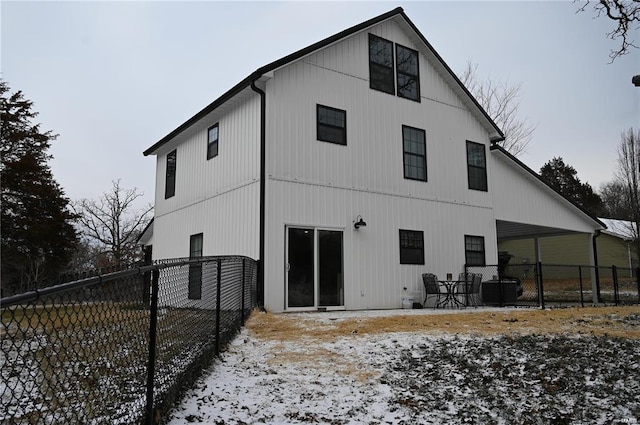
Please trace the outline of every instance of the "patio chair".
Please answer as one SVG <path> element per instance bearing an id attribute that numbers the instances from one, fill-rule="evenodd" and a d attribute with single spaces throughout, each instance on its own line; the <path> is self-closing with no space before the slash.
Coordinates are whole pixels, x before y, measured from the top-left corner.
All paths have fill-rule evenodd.
<path id="1" fill-rule="evenodd" d="M 458 296 L 458 301 L 466 306 L 471 302 L 473 283 L 474 273 L 466 272 L 461 272 L 458 277 L 458 284 L 456 285 L 455 292 L 457 298 Z"/>
<path id="2" fill-rule="evenodd" d="M 469 301 L 475 308 L 481 303 L 480 291 L 482 279 L 482 273 L 474 273 L 473 276 L 471 285 L 469 291 L 467 295 Z"/>
<path id="3" fill-rule="evenodd" d="M 436 275 L 431 273 L 423 273 L 422 276 L 425 292 L 425 296 L 423 304 L 426 308 L 429 297 L 435 297 L 434 308 L 438 306 L 442 292 L 440 291 L 440 287 L 438 283 L 438 279 Z"/>

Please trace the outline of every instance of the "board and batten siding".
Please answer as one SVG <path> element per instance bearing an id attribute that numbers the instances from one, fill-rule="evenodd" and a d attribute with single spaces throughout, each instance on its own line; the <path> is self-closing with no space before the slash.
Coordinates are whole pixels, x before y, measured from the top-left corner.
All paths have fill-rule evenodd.
<path id="1" fill-rule="evenodd" d="M 401 196 L 391 196 L 372 192 L 312 184 L 269 180 L 268 217 L 266 228 L 268 245 L 266 250 L 265 273 L 266 280 L 265 303 L 272 311 L 283 311 L 285 295 L 285 226 L 310 227 L 343 230 L 344 255 L 345 309 L 400 308 L 404 286 L 410 292 L 422 292 L 421 273 L 435 273 L 444 278 L 448 272 L 455 276 L 462 271 L 465 260 L 464 235 L 484 236 L 488 264 L 497 262 L 495 224 L 491 209 L 441 202 L 435 202 Z M 399 250 L 399 229 L 423 231 L 425 245 L 425 265 L 400 265 Z M 357 231 L 352 227 L 357 215 L 361 215 L 368 225 Z M 286 203 L 277 200 L 288 199 Z"/>
<path id="2" fill-rule="evenodd" d="M 175 142 L 168 143 L 157 156 L 156 199 L 154 224 L 153 253 L 154 259 L 187 257 L 189 253 L 189 235 L 203 233 L 203 255 L 244 255 L 254 258 L 258 257 L 260 146 L 260 101 L 258 94 L 245 96 L 222 112 L 215 111 L 206 116 L 177 137 Z M 168 199 L 164 199 L 165 189 L 166 155 L 177 148 L 176 184 L 175 195 Z M 207 160 L 207 139 L 208 128 L 217 123 L 219 127 L 218 156 Z"/>
<path id="3" fill-rule="evenodd" d="M 490 151 L 488 162 L 492 170 L 489 181 L 493 191 L 493 201 L 496 220 L 518 222 L 561 229 L 565 232 L 571 232 L 594 233 L 594 222 L 584 213 L 535 177 L 527 173 L 515 163 L 507 158 L 499 151 Z"/>
<path id="4" fill-rule="evenodd" d="M 497 262 L 496 232 L 490 192 L 468 190 L 466 140 L 484 144 L 489 159 L 489 135 L 423 55 L 419 55 L 421 101 L 417 102 L 373 90 L 369 88 L 368 32 L 413 49 L 420 49 L 393 21 L 388 21 L 310 55 L 275 71 L 272 78 L 266 82 L 267 104 L 267 177 L 265 277 L 265 305 L 273 311 L 282 311 L 285 307 L 285 226 L 300 226 L 344 230 L 344 299 L 346 309 L 400 308 L 405 286 L 409 292 L 422 290 L 421 273 L 431 272 L 443 277 L 448 273 L 456 275 L 462 271 L 465 260 L 464 235 L 484 236 L 487 262 Z M 427 182 L 404 179 L 402 125 L 424 129 L 426 136 Z M 317 104 L 345 110 L 347 118 L 347 145 L 343 146 L 316 140 L 316 108 Z M 399 258 L 399 229 L 424 231 L 425 265 L 401 265 Z M 357 215 L 362 215 L 368 226 L 356 232 L 352 227 Z"/>

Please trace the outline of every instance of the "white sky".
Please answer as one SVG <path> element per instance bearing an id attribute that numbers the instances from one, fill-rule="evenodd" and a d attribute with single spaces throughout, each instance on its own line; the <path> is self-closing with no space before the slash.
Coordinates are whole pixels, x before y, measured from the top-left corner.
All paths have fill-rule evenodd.
<path id="1" fill-rule="evenodd" d="M 461 72 L 469 59 L 478 64 L 480 75 L 523 84 L 521 92 L 521 114 L 538 125 L 529 149 L 520 159 L 536 171 L 555 155 L 576 168 L 580 179 L 597 189 L 614 175 L 620 134 L 625 128 L 640 126 L 640 89 L 631 84 L 632 75 L 640 74 L 640 49 L 609 64 L 609 51 L 619 45 L 605 37 L 615 24 L 606 18 L 595 19 L 593 11 L 575 14 L 578 4 L 571 2 L 297 2 L 1 2 L 1 77 L 35 103 L 41 128 L 61 135 L 52 147 L 54 175 L 70 199 L 95 198 L 111 187 L 111 181 L 120 177 L 125 188 L 136 187 L 145 192 L 145 201 L 153 202 L 155 157 L 143 157 L 142 152 L 259 67 L 349 27 L 400 6 L 454 71 Z"/>

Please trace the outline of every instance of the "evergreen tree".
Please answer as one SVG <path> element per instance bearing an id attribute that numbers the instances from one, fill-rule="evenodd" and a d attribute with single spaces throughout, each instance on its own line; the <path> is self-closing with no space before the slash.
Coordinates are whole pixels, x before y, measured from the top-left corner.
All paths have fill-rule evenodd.
<path id="1" fill-rule="evenodd" d="M 604 209 L 602 200 L 599 196 L 588 183 L 582 183 L 577 176 L 577 171 L 571 166 L 565 163 L 561 157 L 554 158 L 548 162 L 540 170 L 541 177 L 553 188 L 580 207 L 594 216 L 599 216 L 603 213 Z"/>
<path id="2" fill-rule="evenodd" d="M 42 132 L 37 124 L 31 122 L 38 114 L 32 110 L 32 102 L 24 98 L 21 91 L 11 93 L 6 81 L 0 81 L 0 104 L 1 116 L 0 153 L 2 160 L 0 164 L 1 198 L 1 280 L 2 296 L 33 289 L 36 283 L 50 278 L 64 269 L 71 258 L 77 242 L 77 236 L 72 223 L 76 216 L 69 210 L 69 202 L 59 184 L 54 180 L 48 161 L 52 157 L 46 152 L 57 136 L 50 131 Z"/>

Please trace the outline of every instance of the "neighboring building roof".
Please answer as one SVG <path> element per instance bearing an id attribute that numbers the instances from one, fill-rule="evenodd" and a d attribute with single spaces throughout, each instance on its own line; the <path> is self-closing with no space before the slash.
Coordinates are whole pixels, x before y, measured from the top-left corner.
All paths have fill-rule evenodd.
<path id="1" fill-rule="evenodd" d="M 634 233 L 635 226 L 633 222 L 629 221 L 613 219 L 601 218 L 599 220 L 606 224 L 608 230 L 605 230 L 602 232 L 625 240 L 631 240 L 635 239 L 637 234 L 637 229 Z"/>
<path id="2" fill-rule="evenodd" d="M 254 82 L 264 75 L 312 53 L 317 50 L 328 46 L 367 28 L 397 16 L 402 18 L 424 44 L 427 49 L 441 66 L 444 71 L 453 81 L 460 90 L 462 95 L 470 99 L 471 105 L 494 131 L 491 139 L 495 142 L 504 140 L 504 134 L 455 74 L 417 28 L 404 12 L 402 8 L 397 8 L 352 27 L 273 62 L 258 69 L 170 133 L 142 153 L 146 156 L 153 154 L 159 148 L 168 142 L 202 118 L 235 96 Z"/>
<path id="3" fill-rule="evenodd" d="M 534 171 L 521 161 L 501 146 L 495 143 L 491 146 L 490 150 L 499 152 L 515 163 L 517 165 L 544 185 L 553 191 L 582 212 L 590 218 L 595 222 L 600 225 L 604 228 L 607 228 L 607 225 L 597 217 L 593 215 L 582 207 L 566 197 L 561 193 L 557 190 L 548 184 L 539 174 Z"/>

